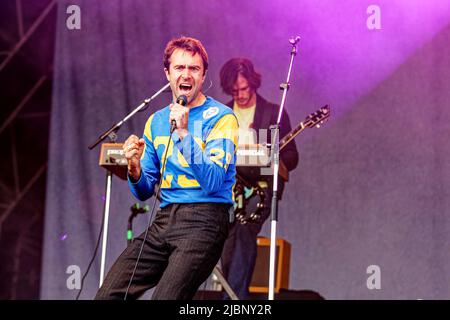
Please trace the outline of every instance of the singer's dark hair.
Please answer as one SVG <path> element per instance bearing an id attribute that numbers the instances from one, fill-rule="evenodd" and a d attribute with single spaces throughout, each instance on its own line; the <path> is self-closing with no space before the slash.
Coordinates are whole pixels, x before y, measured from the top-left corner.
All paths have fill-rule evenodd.
<path id="1" fill-rule="evenodd" d="M 253 63 L 249 59 L 243 58 L 232 58 L 225 63 L 222 68 L 220 72 L 220 78 L 221 86 L 224 92 L 229 95 L 233 95 L 233 88 L 239 74 L 245 78 L 248 82 L 250 88 L 256 91 L 261 85 L 261 75 L 254 70 Z"/>
<path id="2" fill-rule="evenodd" d="M 204 47 L 200 41 L 194 38 L 182 36 L 182 37 L 174 39 L 168 42 L 164 52 L 163 62 L 166 69 L 169 70 L 170 62 L 170 58 L 173 53 L 176 49 L 182 49 L 191 52 L 193 57 L 197 52 L 202 59 L 204 68 L 204 75 L 208 67 L 208 55 Z"/>

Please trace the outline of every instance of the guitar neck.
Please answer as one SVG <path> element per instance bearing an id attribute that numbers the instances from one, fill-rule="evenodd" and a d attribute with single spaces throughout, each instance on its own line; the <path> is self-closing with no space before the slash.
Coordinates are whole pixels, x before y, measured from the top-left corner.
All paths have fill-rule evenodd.
<path id="1" fill-rule="evenodd" d="M 303 122 L 299 122 L 301 123 L 292 130 L 284 137 L 280 140 L 280 147 L 279 149 L 280 151 L 293 139 L 305 129 L 306 127 Z"/>
<path id="2" fill-rule="evenodd" d="M 301 122 L 282 139 L 280 141 L 279 145 L 280 145 L 279 149 L 280 151 L 294 138 L 301 132 L 306 128 L 311 128 L 315 127 L 319 128 L 321 124 L 329 118 L 330 114 L 330 109 L 329 105 L 326 105 L 314 113 L 310 114 L 303 122 Z"/>

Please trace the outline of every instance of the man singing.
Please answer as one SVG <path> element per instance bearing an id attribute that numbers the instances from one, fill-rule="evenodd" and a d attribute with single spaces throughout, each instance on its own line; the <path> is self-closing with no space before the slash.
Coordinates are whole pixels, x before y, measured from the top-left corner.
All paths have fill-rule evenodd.
<path id="1" fill-rule="evenodd" d="M 235 182 L 235 154 L 238 136 L 238 124 L 232 109 L 203 94 L 201 90 L 208 67 L 208 55 L 200 41 L 194 38 L 182 37 L 168 42 L 164 54 L 164 71 L 171 88 L 173 101 L 170 105 L 152 114 L 147 121 L 142 139 L 132 134 L 125 142 L 123 148 L 128 164 L 128 182 L 133 195 L 141 201 L 151 198 L 158 183 L 161 187 L 160 207 L 145 239 L 143 234 L 136 238 L 124 251 L 113 265 L 95 299 L 124 299 L 143 241 L 143 250 L 132 281 L 127 293 L 127 299 L 136 299 L 149 289 L 156 286 L 152 299 L 192 299 L 199 286 L 208 278 L 220 257 L 229 227 L 229 215 L 232 204 L 232 188 Z M 188 97 L 186 106 L 177 103 L 181 95 Z M 175 129 L 171 137 L 171 126 Z"/>

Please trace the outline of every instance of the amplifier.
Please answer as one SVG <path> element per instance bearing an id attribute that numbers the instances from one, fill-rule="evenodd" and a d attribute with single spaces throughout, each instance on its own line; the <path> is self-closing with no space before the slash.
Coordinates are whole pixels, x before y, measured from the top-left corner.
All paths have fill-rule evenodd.
<path id="1" fill-rule="evenodd" d="M 270 238 L 262 237 L 257 237 L 257 256 L 256 263 L 249 289 L 250 292 L 268 293 L 269 289 L 269 272 L 270 250 Z M 283 239 L 279 238 L 276 240 L 275 269 L 275 287 L 274 289 L 275 293 L 279 293 L 280 289 L 289 289 L 290 256 L 291 252 L 291 244 Z"/>

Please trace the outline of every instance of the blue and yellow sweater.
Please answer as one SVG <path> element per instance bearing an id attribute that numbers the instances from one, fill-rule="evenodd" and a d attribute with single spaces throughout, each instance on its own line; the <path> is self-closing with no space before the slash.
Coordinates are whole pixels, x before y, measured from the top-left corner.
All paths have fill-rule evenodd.
<path id="1" fill-rule="evenodd" d="M 169 117 L 170 111 L 168 106 L 156 112 L 149 117 L 144 130 L 145 149 L 141 161 L 141 177 L 135 184 L 128 178 L 130 188 L 135 197 L 143 201 L 153 196 L 155 185 L 161 181 L 161 208 L 173 203 L 198 203 L 205 202 L 226 203 L 233 204 L 232 189 L 235 182 L 236 166 L 236 154 L 238 135 L 238 124 L 233 110 L 208 96 L 204 104 L 190 109 L 189 114 L 188 129 L 189 133 L 182 141 L 174 131 L 167 153 L 167 160 L 162 180 L 161 176 L 163 159 L 169 141 L 170 131 Z"/>

